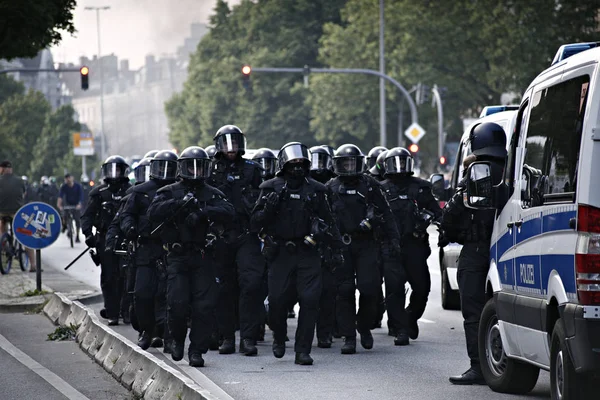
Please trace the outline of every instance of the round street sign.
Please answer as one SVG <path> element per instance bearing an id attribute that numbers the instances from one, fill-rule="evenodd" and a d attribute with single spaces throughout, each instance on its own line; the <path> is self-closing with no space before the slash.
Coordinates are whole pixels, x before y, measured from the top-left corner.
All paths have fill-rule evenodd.
<path id="1" fill-rule="evenodd" d="M 425 134 L 425 130 L 417 123 L 412 123 L 404 132 L 405 136 L 409 138 L 412 142 L 416 144 Z"/>
<path id="2" fill-rule="evenodd" d="M 62 225 L 60 216 L 57 210 L 45 203 L 39 202 L 33 202 L 25 205 L 18 210 L 14 217 L 13 224 L 13 231 L 16 238 L 23 246 L 38 250 L 49 246 L 56 241 L 60 234 Z"/>

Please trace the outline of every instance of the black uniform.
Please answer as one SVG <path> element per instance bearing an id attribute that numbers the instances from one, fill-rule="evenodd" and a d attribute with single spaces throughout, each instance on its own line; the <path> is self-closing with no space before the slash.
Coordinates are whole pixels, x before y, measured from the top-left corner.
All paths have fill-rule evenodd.
<path id="1" fill-rule="evenodd" d="M 148 208 L 157 191 L 170 182 L 152 179 L 144 183 L 135 186 L 124 207 L 121 219 L 121 230 L 127 234 L 129 239 L 134 241 L 137 245 L 135 256 L 135 271 L 134 286 L 130 288 L 134 295 L 135 309 L 140 331 L 151 337 L 168 338 L 168 331 L 166 327 L 166 272 L 163 260 L 164 252 L 159 235 L 151 236 L 153 227 L 147 215 Z"/>
<path id="2" fill-rule="evenodd" d="M 101 267 L 101 287 L 103 295 L 107 319 L 112 320 L 118 320 L 119 316 L 121 287 L 120 282 L 121 274 L 118 257 L 112 252 L 107 252 L 105 243 L 107 230 L 115 215 L 122 197 L 126 195 L 126 190 L 131 186 L 127 180 L 108 184 L 104 183 L 96 187 L 90 192 L 87 206 L 81 220 L 83 234 L 88 238 L 92 237 L 92 227 L 96 228 L 97 234 L 96 239 L 86 239 L 88 245 L 92 244 L 96 247 Z"/>
<path id="3" fill-rule="evenodd" d="M 168 326 L 176 344 L 182 347 L 186 336 L 188 311 L 191 305 L 191 323 L 189 355 L 207 353 L 214 320 L 214 309 L 217 303 L 218 290 L 215 269 L 214 254 L 205 250 L 206 238 L 210 223 L 230 223 L 234 215 L 234 208 L 224 197 L 222 192 L 202 182 L 190 182 L 183 181 L 165 186 L 158 190 L 148 209 L 148 216 L 152 224 L 165 223 L 160 230 L 161 240 L 168 249 L 167 260 L 167 310 Z M 198 205 L 190 207 L 184 205 L 184 198 L 189 192 L 197 199 Z"/>
<path id="4" fill-rule="evenodd" d="M 214 161 L 212 174 L 208 182 L 213 186 L 222 191 L 235 208 L 236 218 L 225 226 L 226 253 L 219 255 L 219 275 L 222 285 L 219 297 L 218 316 L 219 330 L 224 339 L 234 340 L 235 336 L 237 287 L 239 287 L 239 316 L 240 338 L 255 342 L 259 336 L 260 327 L 264 314 L 263 279 L 265 271 L 265 263 L 261 253 L 260 242 L 256 232 L 250 232 L 250 213 L 255 203 L 261 182 L 261 169 L 257 163 L 243 159 L 239 154 L 233 162 L 219 153 L 218 160 Z"/>
<path id="5" fill-rule="evenodd" d="M 390 327 L 398 332 L 408 334 L 414 339 L 418 334 L 418 327 L 415 322 L 424 314 L 431 286 L 431 280 L 427 260 L 431 252 L 426 230 L 416 231 L 419 210 L 424 209 L 430 211 L 437 221 L 441 218 L 442 212 L 431 191 L 431 183 L 419 178 L 410 176 L 395 176 L 390 179 L 386 179 L 382 184 L 384 191 L 396 218 L 396 222 L 402 238 L 402 255 L 400 263 L 390 259 L 384 253 L 384 277 L 386 285 L 386 305 Z M 404 287 L 407 280 L 410 284 L 412 290 L 409 306 L 405 309 L 405 291 Z"/>
<path id="6" fill-rule="evenodd" d="M 274 333 L 274 345 L 284 345 L 287 329 L 287 313 L 289 304 L 298 299 L 300 304 L 300 310 L 295 340 L 295 353 L 310 354 L 319 307 L 322 285 L 321 257 L 317 248 L 304 243 L 304 238 L 311 234 L 318 236 L 320 241 L 324 240 L 315 227 L 316 218 L 321 219 L 328 228 L 331 236 L 331 245 L 337 253 L 341 247 L 340 237 L 327 201 L 327 188 L 322 184 L 310 178 L 301 177 L 289 178 L 276 177 L 263 183 L 261 187 L 261 195 L 252 216 L 252 227 L 266 234 L 273 241 L 269 246 L 267 260 L 269 265 L 268 285 L 269 289 L 269 324 Z M 278 205 L 274 207 L 267 203 L 267 196 L 274 193 L 278 198 Z"/>
<path id="7" fill-rule="evenodd" d="M 375 242 L 373 229 L 366 231 L 361 229 L 361 222 L 369 218 L 371 225 L 377 225 L 375 221 L 379 220 L 388 240 L 398 243 L 400 238 L 390 207 L 382 191 L 379 183 L 372 178 L 363 174 L 350 179 L 338 177 L 328 182 L 327 186 L 330 190 L 332 195 L 332 206 L 342 237 L 346 244 L 344 257 L 345 261 L 343 266 L 338 268 L 336 272 L 336 279 L 338 287 L 338 296 L 336 302 L 336 316 L 340 334 L 348 338 L 356 338 L 356 330 L 363 335 L 368 334 L 377 318 L 377 302 L 381 284 L 380 270 L 373 265 L 378 258 L 379 249 Z M 359 310 L 357 315 L 355 296 L 356 287 L 360 291 Z"/>

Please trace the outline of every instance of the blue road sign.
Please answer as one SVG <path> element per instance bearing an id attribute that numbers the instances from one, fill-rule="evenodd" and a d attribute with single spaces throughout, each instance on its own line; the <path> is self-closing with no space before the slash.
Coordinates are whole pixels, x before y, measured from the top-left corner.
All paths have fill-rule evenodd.
<path id="1" fill-rule="evenodd" d="M 38 250 L 49 246 L 56 241 L 61 231 L 62 225 L 60 216 L 57 210 L 45 203 L 39 202 L 33 202 L 25 205 L 18 210 L 14 217 L 13 224 L 13 231 L 16 238 L 23 246 Z"/>

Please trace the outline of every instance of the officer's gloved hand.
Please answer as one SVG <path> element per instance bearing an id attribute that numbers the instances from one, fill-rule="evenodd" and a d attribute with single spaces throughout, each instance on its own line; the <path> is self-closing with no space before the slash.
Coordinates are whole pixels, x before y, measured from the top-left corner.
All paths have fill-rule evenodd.
<path id="1" fill-rule="evenodd" d="M 126 235 L 127 239 L 133 240 L 137 238 L 138 236 L 136 228 L 133 226 L 132 226 L 127 230 Z"/>
<path id="2" fill-rule="evenodd" d="M 441 249 L 442 248 L 448 245 L 450 242 L 446 237 L 444 234 L 444 231 L 440 229 L 438 229 L 439 234 L 438 239 L 438 245 Z"/>
<path id="3" fill-rule="evenodd" d="M 185 206 L 188 209 L 193 209 L 197 207 L 198 201 L 194 196 L 192 193 L 188 193 L 182 198 L 181 202 L 181 206 Z"/>
<path id="4" fill-rule="evenodd" d="M 85 244 L 89 247 L 95 247 L 96 243 L 96 239 L 94 235 L 88 235 L 85 240 Z"/>
<path id="5" fill-rule="evenodd" d="M 400 241 L 397 239 L 392 239 L 390 243 L 391 249 L 394 255 L 399 256 L 401 252 L 401 248 Z"/>
<path id="6" fill-rule="evenodd" d="M 273 192 L 271 192 L 265 196 L 265 212 L 269 213 L 273 212 L 276 208 L 279 202 L 279 197 L 277 193 Z"/>

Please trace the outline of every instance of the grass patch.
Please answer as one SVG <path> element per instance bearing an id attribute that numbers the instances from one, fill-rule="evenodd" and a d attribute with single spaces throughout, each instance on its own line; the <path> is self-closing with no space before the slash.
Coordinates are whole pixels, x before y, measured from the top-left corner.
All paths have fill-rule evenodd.
<path id="1" fill-rule="evenodd" d="M 33 309 L 26 312 L 25 313 L 26 315 L 37 314 L 41 314 L 44 308 L 48 303 L 50 299 L 46 299 L 43 303 L 38 305 L 34 308 Z"/>
<path id="2" fill-rule="evenodd" d="M 29 297 L 41 295 L 51 294 L 52 293 L 45 290 L 38 291 L 37 289 L 33 290 L 29 290 L 20 295 L 22 297 Z"/>
<path id="3" fill-rule="evenodd" d="M 55 331 L 49 334 L 47 340 L 51 341 L 55 341 L 74 340 L 77 331 L 80 325 L 71 324 L 68 326 L 61 326 L 57 327 Z"/>

